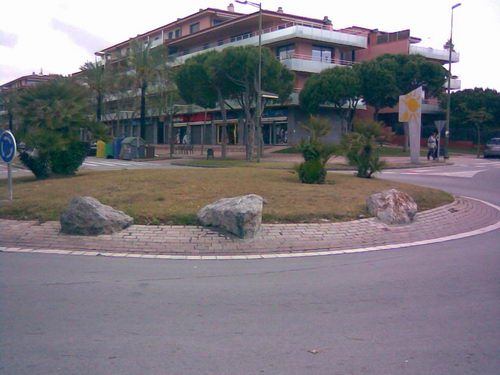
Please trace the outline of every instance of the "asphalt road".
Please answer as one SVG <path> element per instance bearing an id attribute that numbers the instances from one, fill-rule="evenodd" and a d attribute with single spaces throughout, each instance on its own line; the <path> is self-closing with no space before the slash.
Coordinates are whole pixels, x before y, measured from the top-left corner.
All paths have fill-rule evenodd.
<path id="1" fill-rule="evenodd" d="M 497 374 L 500 367 L 499 245 L 499 230 L 482 235 L 440 244 L 379 252 L 324 257 L 247 261 L 167 261 L 27 254 L 0 254 L 1 274 L 1 343 L 0 374 L 329 374 Z M 386 177 L 442 187 L 449 191 L 499 203 L 500 169 L 490 163 L 483 171 L 460 177 L 402 171 Z M 477 170 L 477 166 L 465 165 L 451 171 Z"/>

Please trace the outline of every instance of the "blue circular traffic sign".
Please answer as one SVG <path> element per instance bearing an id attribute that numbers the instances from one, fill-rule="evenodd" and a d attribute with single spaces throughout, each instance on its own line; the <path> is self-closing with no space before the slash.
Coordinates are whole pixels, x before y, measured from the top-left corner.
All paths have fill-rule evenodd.
<path id="1" fill-rule="evenodd" d="M 16 143 L 14 135 L 9 131 L 4 131 L 0 136 L 0 156 L 4 162 L 9 163 L 13 160 L 16 154 Z"/>

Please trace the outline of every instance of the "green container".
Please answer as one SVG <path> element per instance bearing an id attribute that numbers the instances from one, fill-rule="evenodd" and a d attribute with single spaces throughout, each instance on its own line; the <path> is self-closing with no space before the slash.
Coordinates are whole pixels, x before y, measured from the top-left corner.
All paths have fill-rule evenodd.
<path id="1" fill-rule="evenodd" d="M 114 149 L 113 144 L 111 141 L 110 143 L 106 143 L 105 150 L 105 158 L 113 158 L 114 156 Z"/>

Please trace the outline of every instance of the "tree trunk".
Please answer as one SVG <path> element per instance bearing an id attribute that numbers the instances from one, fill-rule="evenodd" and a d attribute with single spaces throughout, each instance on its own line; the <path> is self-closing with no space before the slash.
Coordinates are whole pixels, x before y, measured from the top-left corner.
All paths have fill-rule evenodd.
<path id="1" fill-rule="evenodd" d="M 96 116 L 96 120 L 99 121 L 101 121 L 102 115 L 102 106 L 103 98 L 101 93 L 98 93 L 97 98 Z"/>
<path id="2" fill-rule="evenodd" d="M 204 122 L 201 131 L 201 155 L 203 155 L 204 151 L 205 132 L 206 124 L 207 114 L 207 110 L 205 110 L 204 117 Z"/>
<path id="3" fill-rule="evenodd" d="M 226 159 L 227 155 L 227 112 L 225 107 L 225 103 L 220 90 L 217 90 L 219 105 L 220 108 L 223 121 L 222 132 L 221 154 L 221 159 Z"/>
<path id="4" fill-rule="evenodd" d="M 168 132 L 167 130 L 168 136 L 169 150 L 170 158 L 173 158 L 174 151 L 173 134 L 173 110 L 170 115 L 170 117 L 168 127 Z"/>
<path id="5" fill-rule="evenodd" d="M 477 158 L 480 158 L 480 151 L 481 145 L 480 138 L 480 126 L 476 124 L 477 136 Z"/>
<path id="6" fill-rule="evenodd" d="M 143 81 L 141 88 L 141 94 L 140 115 L 140 137 L 144 139 L 146 138 L 146 128 L 145 130 L 146 123 L 145 125 L 146 119 L 146 98 L 147 82 Z"/>

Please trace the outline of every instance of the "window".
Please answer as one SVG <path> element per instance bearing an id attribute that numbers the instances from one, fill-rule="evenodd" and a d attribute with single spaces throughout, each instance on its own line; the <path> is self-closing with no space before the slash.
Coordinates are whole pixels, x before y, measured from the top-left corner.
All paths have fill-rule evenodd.
<path id="1" fill-rule="evenodd" d="M 171 31 L 169 32 L 168 33 L 168 39 L 173 39 L 173 32 Z"/>
<path id="2" fill-rule="evenodd" d="M 224 22 L 223 20 L 215 19 L 212 21 L 212 25 L 215 26 L 220 24 Z"/>
<path id="3" fill-rule="evenodd" d="M 312 51 L 312 60 L 317 61 L 330 62 L 328 63 L 332 62 L 333 53 L 333 49 L 329 47 L 319 46 L 313 46 Z"/>
<path id="4" fill-rule="evenodd" d="M 277 56 L 278 56 L 280 60 L 289 59 L 291 59 L 295 53 L 294 44 L 290 44 L 288 45 L 277 47 Z"/>
<path id="5" fill-rule="evenodd" d="M 200 27 L 200 24 L 199 23 L 195 23 L 190 25 L 190 33 L 194 33 L 198 31 L 199 31 Z"/>
<path id="6" fill-rule="evenodd" d="M 178 29 L 176 30 L 175 31 L 175 38 L 178 38 L 182 35 L 181 30 L 182 29 Z"/>
<path id="7" fill-rule="evenodd" d="M 224 44 L 224 41 L 223 40 L 219 40 L 217 43 L 218 46 L 220 46 Z"/>

